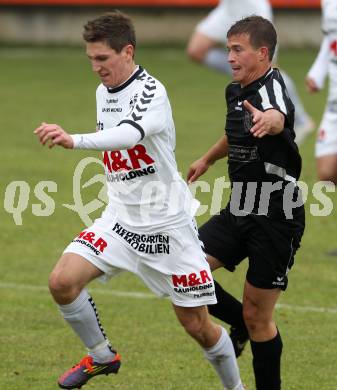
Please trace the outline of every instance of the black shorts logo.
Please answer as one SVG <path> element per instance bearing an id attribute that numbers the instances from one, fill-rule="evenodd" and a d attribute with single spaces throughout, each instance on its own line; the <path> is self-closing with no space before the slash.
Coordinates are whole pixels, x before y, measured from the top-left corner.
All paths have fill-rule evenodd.
<path id="1" fill-rule="evenodd" d="M 160 234 L 138 234 L 127 230 L 123 226 L 116 222 L 112 230 L 127 242 L 131 247 L 139 252 L 150 254 L 170 254 L 170 239 L 168 235 Z"/>

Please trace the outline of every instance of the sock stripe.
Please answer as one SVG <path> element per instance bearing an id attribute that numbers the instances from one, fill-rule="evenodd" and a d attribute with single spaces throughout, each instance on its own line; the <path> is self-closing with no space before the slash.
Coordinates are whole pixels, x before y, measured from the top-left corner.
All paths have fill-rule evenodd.
<path id="1" fill-rule="evenodd" d="M 112 346 L 109 341 L 107 337 L 103 327 L 100 321 L 99 315 L 94 301 L 90 294 L 88 300 L 92 307 L 94 311 L 97 322 L 102 334 L 104 338 L 107 342 L 107 346 L 112 353 L 116 353 L 115 352 L 112 348 Z"/>

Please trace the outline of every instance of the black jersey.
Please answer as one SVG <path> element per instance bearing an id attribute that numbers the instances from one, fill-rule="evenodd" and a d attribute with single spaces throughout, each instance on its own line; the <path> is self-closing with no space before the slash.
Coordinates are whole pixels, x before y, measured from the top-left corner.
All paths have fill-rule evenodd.
<path id="1" fill-rule="evenodd" d="M 246 195 L 248 183 L 257 183 L 253 209 L 249 209 L 248 213 L 261 213 L 260 196 L 264 189 L 264 183 L 279 183 L 274 188 L 280 188 L 271 193 L 267 212 L 261 214 L 284 216 L 283 209 L 283 197 L 284 189 L 288 183 L 294 183 L 295 187 L 301 172 L 301 159 L 295 142 L 294 123 L 294 106 L 290 99 L 280 72 L 276 69 L 270 69 L 265 75 L 252 83 L 242 88 L 239 83 L 232 82 L 226 89 L 227 115 L 225 128 L 228 139 L 229 147 L 228 158 L 229 174 L 233 189 L 236 183 L 242 183 L 239 203 L 241 208 L 245 209 L 245 201 L 249 201 Z M 281 112 L 285 118 L 285 128 L 279 135 L 267 135 L 261 138 L 253 137 L 249 131 L 253 125 L 251 114 L 243 105 L 243 100 L 247 100 L 260 111 L 275 109 Z"/>

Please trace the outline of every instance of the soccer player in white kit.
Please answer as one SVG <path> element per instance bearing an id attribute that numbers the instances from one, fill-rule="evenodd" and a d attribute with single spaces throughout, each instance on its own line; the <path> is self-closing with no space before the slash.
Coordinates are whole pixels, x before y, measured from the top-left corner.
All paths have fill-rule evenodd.
<path id="1" fill-rule="evenodd" d="M 102 215 L 93 225 L 83 230 L 67 247 L 51 274 L 49 282 L 50 291 L 63 316 L 90 352 L 75 366 L 63 374 L 58 381 L 59 387 L 67 389 L 79 388 L 95 375 L 117 373 L 121 363 L 120 358 L 109 342 L 99 320 L 95 304 L 85 288 L 86 284 L 98 277 L 109 278 L 124 270 L 130 271 L 138 275 L 150 289 L 160 296 L 169 296 L 177 316 L 184 328 L 201 346 L 206 357 L 214 367 L 225 389 L 243 390 L 233 346 L 225 330 L 210 320 L 206 305 L 216 303 L 213 280 L 193 222 L 190 210 L 193 202 L 187 186 L 178 173 L 174 155 L 175 143 L 175 131 L 170 104 L 164 86 L 133 61 L 136 43 L 133 25 L 129 18 L 117 11 L 87 22 L 83 35 L 89 60 L 102 82 L 97 89 L 97 133 L 70 135 L 57 124 L 43 123 L 34 131 L 42 144 L 59 145 L 67 149 L 81 149 L 102 150 L 107 180 L 109 203 Z"/>
<path id="2" fill-rule="evenodd" d="M 306 83 L 309 91 L 313 93 L 318 91 L 323 88 L 326 75 L 329 74 L 329 92 L 325 111 L 319 127 L 316 142 L 316 148 L 315 152 L 316 158 L 318 176 L 320 180 L 325 180 L 332 181 L 336 186 L 337 182 L 337 0 L 322 0 L 322 28 L 325 35 L 322 41 L 320 50 L 307 76 Z"/>
<path id="3" fill-rule="evenodd" d="M 218 6 L 205 18 L 198 24 L 188 44 L 187 53 L 192 60 L 231 76 L 231 68 L 228 62 L 228 55 L 222 46 L 226 46 L 226 36 L 229 29 L 235 22 L 249 15 L 258 15 L 272 21 L 273 17 L 271 6 L 267 0 L 220 0 Z M 297 91 L 294 83 L 287 73 L 282 70 L 281 72 L 291 99 L 295 106 L 295 123 L 296 141 L 299 145 L 314 128 L 312 120 L 305 110 Z"/>

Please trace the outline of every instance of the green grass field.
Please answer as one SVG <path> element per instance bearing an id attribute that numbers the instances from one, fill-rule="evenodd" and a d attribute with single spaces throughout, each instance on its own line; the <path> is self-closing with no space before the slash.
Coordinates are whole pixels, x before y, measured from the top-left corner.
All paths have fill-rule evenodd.
<path id="1" fill-rule="evenodd" d="M 84 226 L 77 214 L 61 205 L 73 203 L 73 175 L 78 162 L 85 157 L 99 155 L 95 153 L 43 149 L 33 135 L 34 128 L 42 121 L 59 123 L 72 132 L 89 132 L 95 128 L 95 90 L 97 83 L 82 49 L 37 49 L 1 48 L 0 126 L 2 130 L 0 179 L 2 200 L 0 210 L 1 225 L 0 324 L 0 390 L 32 389 L 41 390 L 55 389 L 57 376 L 80 359 L 85 352 L 59 314 L 47 290 L 48 275 L 65 246 Z M 218 379 L 203 357 L 198 346 L 188 338 L 175 319 L 168 300 L 160 300 L 152 296 L 139 280 L 132 275 L 125 274 L 104 285 L 94 282 L 89 288 L 95 299 L 106 331 L 123 358 L 123 365 L 117 377 L 98 377 L 87 385 L 87 389 L 151 390 L 158 389 L 221 389 Z M 316 218 L 310 214 L 310 204 L 318 203 L 310 193 L 307 204 L 307 228 L 292 271 L 288 291 L 282 295 L 276 317 L 284 342 L 282 369 L 284 390 L 329 390 L 337 388 L 337 257 L 326 256 L 326 252 L 337 249 L 337 219 L 336 206 L 330 216 Z M 182 48 L 158 48 L 140 48 L 137 60 L 166 85 L 173 108 L 177 131 L 177 159 L 181 172 L 185 175 L 190 164 L 222 135 L 225 114 L 224 87 L 229 79 L 188 62 Z M 304 76 L 316 53 L 311 49 L 280 52 L 280 63 L 295 79 L 300 93 L 315 122 L 319 123 L 325 102 L 326 91 L 316 96 L 307 96 L 304 87 Z M 41 203 L 33 191 L 40 181 L 57 182 L 57 191 L 49 194 L 55 201 L 55 209 L 51 216 L 35 216 Z M 303 159 L 303 179 L 311 188 L 316 180 L 313 152 L 315 137 L 313 133 L 301 147 Z M 246 265 L 242 264 L 234 275 L 220 269 L 215 275 L 229 291 L 241 298 Z M 254 387 L 249 346 L 239 361 L 242 377 L 250 390 Z M 220 162 L 204 176 L 212 186 L 216 177 L 226 175 L 226 162 Z M 99 183 L 81 189 L 85 203 L 96 198 L 101 187 Z M 18 189 L 11 203 L 9 182 L 24 181 L 29 185 L 21 186 L 21 198 Z M 205 205 L 210 203 L 212 194 L 198 192 L 197 196 Z M 87 168 L 87 178 L 100 171 L 98 164 Z M 22 211 L 15 214 L 18 222 L 22 216 L 22 226 L 14 222 L 11 206 Z M 209 218 L 209 213 L 198 218 L 199 224 Z M 337 194 L 327 194 L 337 206 Z M 27 191 L 25 204 L 22 191 Z"/>

